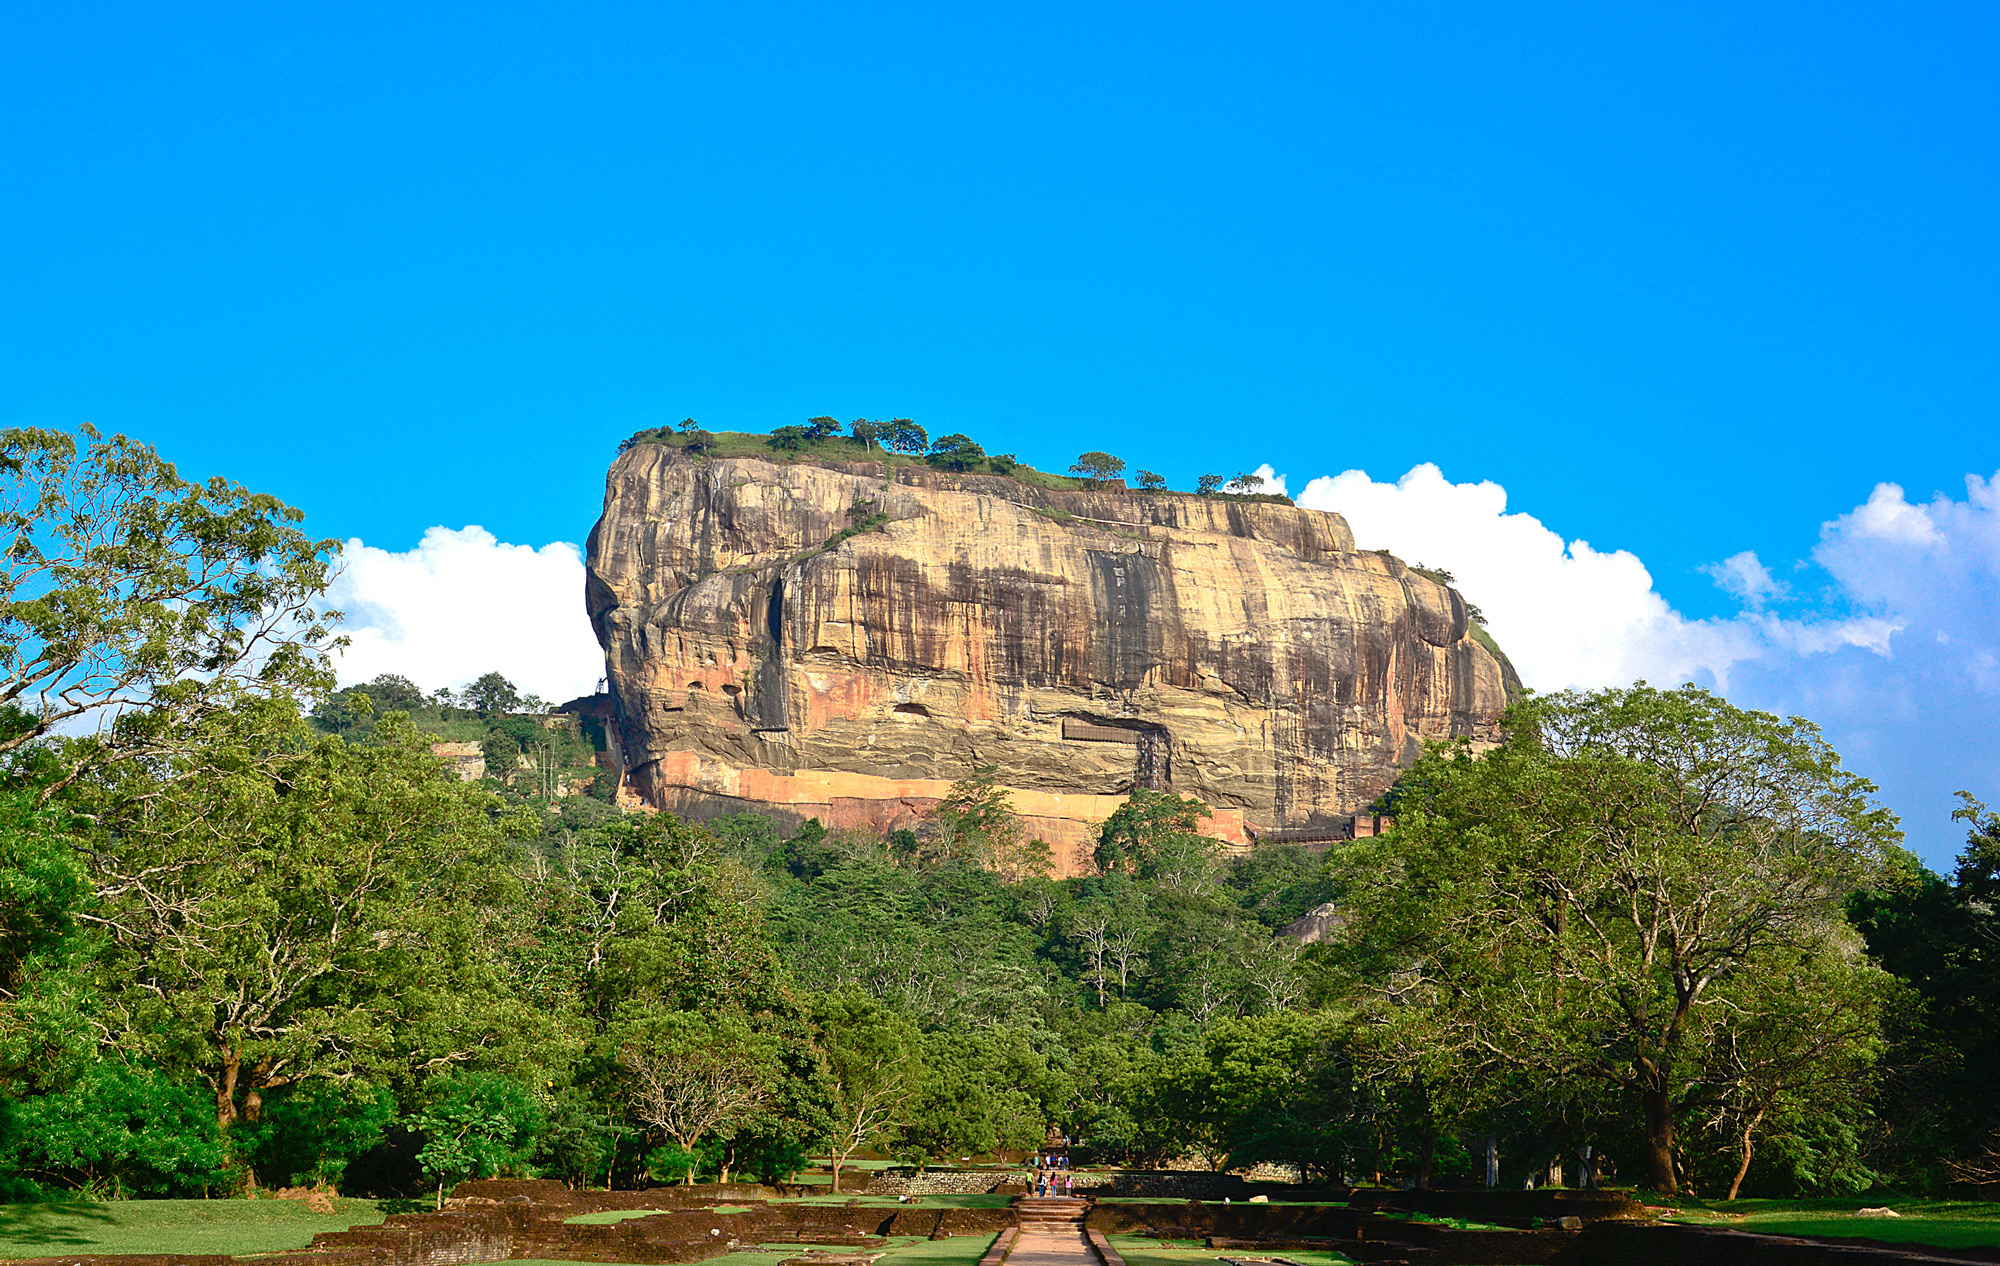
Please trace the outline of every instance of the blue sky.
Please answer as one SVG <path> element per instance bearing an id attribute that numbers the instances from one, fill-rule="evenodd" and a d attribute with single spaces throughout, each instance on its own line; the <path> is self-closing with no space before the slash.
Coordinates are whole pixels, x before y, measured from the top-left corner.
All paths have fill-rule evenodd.
<path id="1" fill-rule="evenodd" d="M 618 438 L 690 414 L 717 428 L 765 429 L 813 414 L 907 416 L 1059 468 L 1084 447 L 1111 449 L 1176 481 L 1268 462 L 1299 492 L 1314 477 L 1367 472 L 1327 495 L 1362 496 L 1435 462 L 1447 490 L 1489 482 L 1560 541 L 1631 555 L 1677 626 L 1625 622 L 1626 639 L 1763 639 L 1619 663 L 1723 685 L 1743 701 L 1815 714 L 1893 803 L 1934 865 L 1954 851 L 1948 793 L 1961 784 L 2000 800 L 2000 683 L 1989 683 L 2000 600 L 1988 510 L 1964 481 L 2000 471 L 1999 11 L 1980 6 L 909 5 L 549 5 L 15 6 L 0 37 L 0 423 L 95 424 L 152 439 L 191 471 L 224 473 L 303 505 L 317 530 L 399 556 L 470 524 L 530 552 L 586 533 Z M 1577 652 L 1521 614 L 1517 634 L 1554 664 Z M 1488 587 L 1555 581 L 1518 579 L 1489 557 L 1473 566 Z M 1886 482 L 1931 528 L 1872 498 Z M 1565 601 L 1591 605 L 1596 580 L 1576 576 Z M 1453 495 L 1410 484 L 1405 508 Z M 1378 504 L 1383 533 L 1417 532 Z M 1537 618 L 1577 624 L 1552 596 Z M 1871 584 L 1902 564 L 1908 585 Z"/>

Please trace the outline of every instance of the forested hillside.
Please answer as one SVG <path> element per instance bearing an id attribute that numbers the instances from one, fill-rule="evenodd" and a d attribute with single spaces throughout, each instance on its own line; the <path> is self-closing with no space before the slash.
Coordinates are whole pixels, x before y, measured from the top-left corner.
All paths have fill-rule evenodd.
<path id="1" fill-rule="evenodd" d="M 1547 1179 L 1553 1166 L 1670 1191 L 1843 1192 L 1885 1182 L 1940 1190 L 1994 1181 L 1995 894 L 2000 822 L 1969 801 L 1970 846 L 1953 879 L 1927 874 L 1897 847 L 1895 825 L 1807 724 L 1741 711 L 1698 689 L 1534 697 L 1513 707 L 1503 747 L 1433 746 L 1394 791 L 1395 829 L 1318 852 L 1275 846 L 1232 857 L 1202 831 L 1203 805 L 1141 792 L 1103 826 L 1092 877 L 1042 879 L 1002 790 L 964 780 L 920 828 L 879 839 L 740 816 L 700 827 L 530 780 L 461 780 L 430 748 L 442 736 L 489 744 L 501 770 L 541 744 L 581 771 L 595 747 L 581 729 L 553 728 L 495 677 L 443 700 L 390 680 L 337 692 L 319 600 L 333 557 L 282 504 L 223 482 L 194 486 L 129 441 L 10 430 L 3 439 L 17 489 L 5 622 L 8 723 L 0 743 L 0 1177 L 14 1197 L 69 1189 L 164 1196 L 325 1182 L 351 1193 L 417 1193 L 473 1175 L 538 1173 L 592 1185 L 794 1173 L 812 1157 L 894 1156 L 922 1163 L 1036 1148 L 1054 1125 L 1101 1163 L 1242 1165 L 1268 1159 L 1329 1179 L 1434 1183 Z M 1280 931 L 1327 902 L 1308 939 Z"/>

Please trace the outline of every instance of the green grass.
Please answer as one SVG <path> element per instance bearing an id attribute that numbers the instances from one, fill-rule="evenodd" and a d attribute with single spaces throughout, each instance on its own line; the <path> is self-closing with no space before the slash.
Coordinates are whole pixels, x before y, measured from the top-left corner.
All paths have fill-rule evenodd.
<path id="1" fill-rule="evenodd" d="M 900 1237 L 892 1238 L 879 1266 L 974 1266 L 994 1240 L 992 1235 L 952 1237 L 936 1241 Z M 817 1248 L 832 1252 L 854 1252 L 853 1247 L 801 1244 L 773 1244 L 763 1246 L 779 1252 L 734 1252 L 705 1259 L 702 1266 L 774 1266 L 778 1262 Z M 531 1260 L 508 1264 L 514 1266 L 574 1266 L 573 1262 Z M 1307 1263 L 1303 1266 L 1321 1266 L 1317 1263 Z"/>
<path id="2" fill-rule="evenodd" d="M 0 1205 L 0 1260 L 80 1253 L 246 1254 L 307 1247 L 316 1233 L 381 1223 L 385 1215 L 382 1201 L 340 1199 L 331 1214 L 315 1213 L 297 1200 L 137 1200 L 100 1203 L 79 1200 L 38 1204 Z"/>
<path id="3" fill-rule="evenodd" d="M 2000 1247 L 2000 1202 L 1902 1200 L 1885 1198 L 1847 1197 L 1835 1199 L 1791 1200 L 1745 1200 L 1684 1207 L 1666 1215 L 1667 1220 L 1698 1225 L 1726 1226 L 1746 1231 L 1785 1236 L 1855 1238 L 1956 1249 Z M 1902 1216 L 1895 1218 L 1863 1218 L 1854 1216 L 1859 1207 L 1890 1207 Z"/>
<path id="4" fill-rule="evenodd" d="M 912 1206 L 899 1202 L 895 1196 L 853 1194 L 773 1198 L 771 1204 L 792 1204 L 839 1207 L 858 1200 L 860 1207 L 985 1208 L 1005 1208 L 1011 1203 L 1011 1197 L 995 1194 L 972 1194 L 921 1195 L 919 1205 Z"/>
<path id="5" fill-rule="evenodd" d="M 1192 1263 L 1219 1263 L 1223 1257 L 1283 1257 L 1302 1266 L 1353 1266 L 1352 1259 L 1323 1250 L 1266 1250 L 1244 1249 L 1217 1250 L 1204 1248 L 1201 1241 L 1173 1240 L 1131 1235 L 1110 1235 L 1108 1240 L 1130 1266 L 1188 1266 Z M 1173 1246 L 1164 1250 L 1159 1247 L 1163 1243 Z"/>
<path id="6" fill-rule="evenodd" d="M 660 1213 L 674 1212 L 670 1209 L 641 1209 L 637 1210 L 608 1210 L 576 1215 L 565 1219 L 566 1224 L 583 1225 L 608 1225 L 636 1218 L 651 1216 Z"/>

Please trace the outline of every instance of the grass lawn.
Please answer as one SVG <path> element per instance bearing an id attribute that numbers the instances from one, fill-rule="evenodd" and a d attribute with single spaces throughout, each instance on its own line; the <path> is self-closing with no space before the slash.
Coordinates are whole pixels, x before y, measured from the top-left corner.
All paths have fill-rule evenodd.
<path id="1" fill-rule="evenodd" d="M 878 1266 L 974 1266 L 995 1238 L 990 1235 L 952 1237 L 936 1241 L 899 1237 L 893 1238 Z M 853 1247 L 788 1244 L 774 1244 L 763 1247 L 775 1251 L 753 1252 L 740 1251 L 705 1259 L 700 1266 L 774 1266 L 778 1262 L 818 1247 L 833 1252 L 853 1252 Z M 576 1266 L 573 1262 L 523 1261 L 508 1266 Z M 1321 1266 L 1317 1263 L 1306 1263 L 1302 1266 Z"/>
<path id="2" fill-rule="evenodd" d="M 577 1215 L 565 1219 L 566 1224 L 581 1225 L 608 1225 L 635 1218 L 651 1216 L 656 1214 L 675 1212 L 672 1208 L 650 1208 L 644 1209 L 601 1211 Z M 754 1206 L 740 1205 L 703 1206 L 700 1211 L 726 1214 L 747 1212 Z"/>
<path id="3" fill-rule="evenodd" d="M 1667 1220 L 1702 1225 L 1717 1225 L 1773 1235 L 1865 1238 L 1888 1242 L 1928 1245 L 1943 1248 L 2000 1247 L 2000 1203 L 1880 1199 L 1849 1197 L 1837 1199 L 1789 1200 L 1742 1200 L 1716 1203 L 1705 1208 L 1685 1207 L 1666 1215 Z M 1892 1207 L 1900 1218 L 1864 1218 L 1853 1216 L 1859 1207 Z"/>
<path id="4" fill-rule="evenodd" d="M 856 1201 L 860 1207 L 970 1208 L 1004 1208 L 1009 1206 L 1012 1197 L 995 1194 L 962 1194 L 922 1195 L 914 1205 L 900 1203 L 895 1196 L 847 1194 L 837 1196 L 830 1194 L 824 1195 L 773 1198 L 769 1203 L 817 1206 L 843 1206 Z"/>
<path id="5" fill-rule="evenodd" d="M 1282 1257 L 1301 1266 L 1353 1266 L 1352 1259 L 1322 1250 L 1262 1250 L 1248 1249 L 1216 1250 L 1205 1248 L 1199 1240 L 1162 1240 L 1156 1236 L 1112 1235 L 1106 1238 L 1130 1266 L 1190 1266 L 1194 1263 L 1219 1264 L 1222 1258 Z M 1162 1243 L 1172 1246 L 1163 1249 Z"/>
<path id="6" fill-rule="evenodd" d="M 219 1200 L 136 1200 L 99 1203 L 84 1201 L 0 1205 L 0 1260 L 80 1253 L 246 1254 L 307 1247 L 316 1233 L 381 1223 L 385 1215 L 384 1201 L 339 1199 L 332 1214 L 315 1213 L 299 1201 L 223 1199 Z M 408 1202 L 385 1202 L 397 1208 Z"/>

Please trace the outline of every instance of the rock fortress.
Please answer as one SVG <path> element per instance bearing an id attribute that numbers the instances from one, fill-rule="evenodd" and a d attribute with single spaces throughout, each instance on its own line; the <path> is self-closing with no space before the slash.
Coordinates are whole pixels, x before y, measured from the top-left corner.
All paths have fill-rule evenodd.
<path id="1" fill-rule="evenodd" d="M 1343 838 L 1426 740 L 1464 735 L 1488 743 L 1516 681 L 1510 667 L 1479 638 L 1460 594 L 1383 553 L 1358 550 L 1342 517 L 1268 500 L 1154 492 L 1049 488 L 1004 476 L 952 474 L 923 466 L 695 456 L 665 444 L 636 444 L 610 467 L 602 516 L 588 539 L 587 608 L 607 660 L 607 693 L 579 705 L 600 715 L 631 795 L 697 820 L 745 810 L 880 832 L 917 824 L 956 781 L 990 769 L 1031 832 L 1049 844 L 1058 877 L 1088 872 L 1098 825 L 1136 788 L 1175 791 L 1211 806 L 1208 831 L 1233 845 Z"/>

